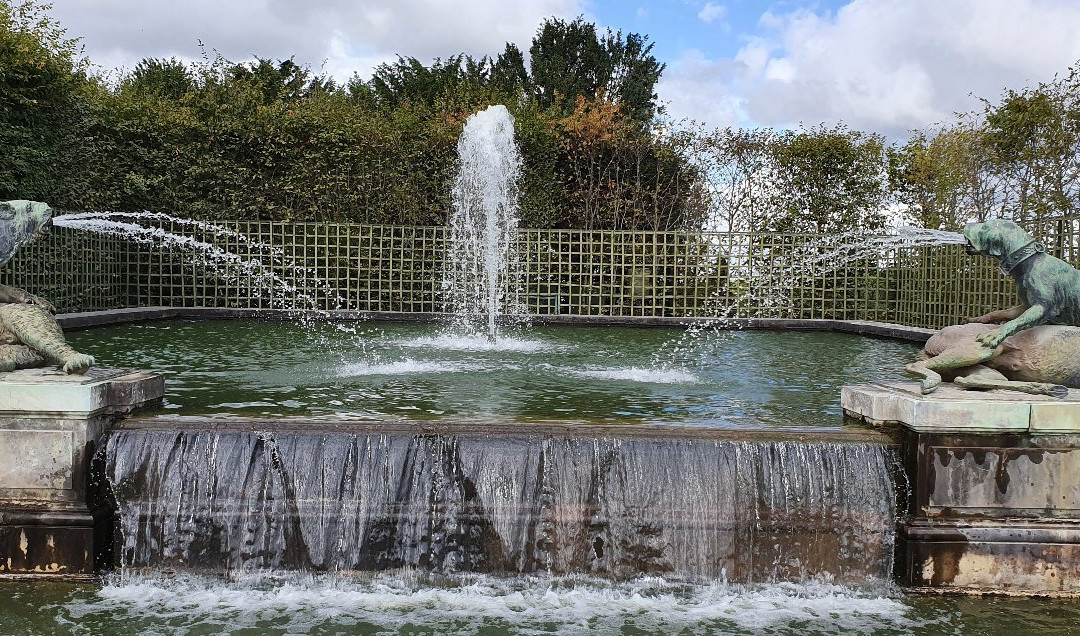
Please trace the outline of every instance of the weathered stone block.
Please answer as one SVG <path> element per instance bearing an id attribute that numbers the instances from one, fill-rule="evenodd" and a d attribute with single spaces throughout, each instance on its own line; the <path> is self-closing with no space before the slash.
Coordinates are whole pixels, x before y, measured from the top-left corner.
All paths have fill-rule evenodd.
<path id="1" fill-rule="evenodd" d="M 108 426 L 121 414 L 160 401 L 165 390 L 162 375 L 95 368 L 85 376 L 63 374 L 51 369 L 29 369 L 0 374 L 0 574 L 84 575 L 93 572 L 95 554 L 103 544 L 100 527 L 104 522 L 89 511 L 87 500 L 91 457 Z"/>
<path id="2" fill-rule="evenodd" d="M 902 584 L 944 590 L 984 593 L 1053 594 L 1080 595 L 1080 523 L 1010 523 L 1003 525 L 992 522 L 967 523 L 937 521 L 906 524 L 901 531 L 898 563 Z"/>
<path id="3" fill-rule="evenodd" d="M 71 431 L 13 430 L 0 430 L 0 454 L 5 455 L 8 461 L 0 463 L 0 491 L 27 489 L 49 489 L 64 490 L 73 488 L 71 469 L 74 458 Z"/>
<path id="4" fill-rule="evenodd" d="M 842 387 L 841 404 L 845 414 L 874 425 L 897 424 L 921 432 L 942 432 L 1008 433 L 1012 432 L 1055 433 L 1080 432 L 1080 391 L 1072 390 L 1064 400 L 1009 391 L 977 391 L 965 390 L 947 383 L 928 395 L 922 395 L 917 382 L 889 382 Z"/>

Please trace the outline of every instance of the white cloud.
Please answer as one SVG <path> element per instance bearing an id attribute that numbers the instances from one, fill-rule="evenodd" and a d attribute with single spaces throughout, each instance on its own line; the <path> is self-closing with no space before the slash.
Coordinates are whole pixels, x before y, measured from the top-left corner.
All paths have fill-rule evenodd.
<path id="1" fill-rule="evenodd" d="M 366 77 L 376 65 L 399 54 L 426 60 L 464 52 L 476 56 L 499 54 L 506 42 L 514 42 L 525 50 L 543 19 L 552 16 L 570 19 L 584 12 L 583 0 L 473 0 L 459 3 L 440 0 L 327 0 L 309 3 L 292 0 L 188 0 L 184 2 L 160 2 L 144 0 L 56 0 L 51 14 L 68 30 L 68 36 L 82 37 L 90 61 L 106 68 L 131 68 L 144 57 L 178 57 L 189 60 L 201 58 L 200 40 L 211 55 L 216 51 L 234 62 L 260 58 L 285 59 L 295 55 L 296 62 L 320 67 L 342 80 L 357 71 Z"/>
<path id="2" fill-rule="evenodd" d="M 1080 59 L 1080 3 L 1042 0 L 853 0 L 832 14 L 818 14 L 802 9 L 787 13 L 767 12 L 758 19 L 758 33 L 748 36 L 733 60 L 698 59 L 689 64 L 671 63 L 662 85 L 673 114 L 704 118 L 716 110 L 702 99 L 705 94 L 726 102 L 721 112 L 729 112 L 730 103 L 738 103 L 740 121 L 770 126 L 844 122 L 850 126 L 904 138 L 910 130 L 949 120 L 954 114 L 979 108 L 979 96 L 994 101 L 1005 87 L 1017 89 L 1053 78 Z M 721 84 L 693 88 L 694 78 L 703 78 L 702 69 L 712 66 L 733 71 L 710 79 Z"/>
<path id="3" fill-rule="evenodd" d="M 712 23 L 722 19 L 726 13 L 726 7 L 723 5 L 707 2 L 697 15 L 699 19 L 707 23 Z"/>
<path id="4" fill-rule="evenodd" d="M 741 74 L 745 74 L 744 63 L 732 60 L 709 60 L 698 50 L 688 50 L 677 60 L 671 63 L 658 83 L 657 93 L 661 102 L 666 106 L 669 116 L 675 119 L 687 118 L 715 127 L 738 126 L 745 124 L 744 107 L 739 93 L 732 89 Z"/>

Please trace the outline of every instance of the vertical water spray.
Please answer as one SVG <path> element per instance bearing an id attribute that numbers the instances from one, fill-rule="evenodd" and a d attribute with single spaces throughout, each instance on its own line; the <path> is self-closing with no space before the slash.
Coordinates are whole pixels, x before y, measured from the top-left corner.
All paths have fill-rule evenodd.
<path id="1" fill-rule="evenodd" d="M 453 313 L 455 326 L 483 332 L 493 342 L 497 338 L 497 316 L 505 310 L 506 296 L 516 276 L 515 238 L 518 222 L 518 179 L 522 161 L 514 137 L 514 119 L 503 105 L 496 105 L 469 116 L 458 142 L 459 172 L 452 187 L 453 207 L 449 229 L 448 261 L 444 281 L 448 312 Z"/>

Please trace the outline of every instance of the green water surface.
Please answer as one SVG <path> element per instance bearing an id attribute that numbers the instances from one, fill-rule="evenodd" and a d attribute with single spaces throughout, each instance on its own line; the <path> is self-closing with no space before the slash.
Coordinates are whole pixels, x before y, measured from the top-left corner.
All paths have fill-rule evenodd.
<path id="1" fill-rule="evenodd" d="M 840 426 L 839 392 L 843 384 L 903 378 L 902 366 L 914 358 L 917 345 L 839 333 L 706 330 L 695 332 L 671 328 L 537 327 L 515 331 L 492 345 L 485 338 L 451 333 L 436 325 L 361 323 L 342 326 L 354 334 L 326 324 L 307 329 L 295 323 L 221 320 L 151 322 L 69 333 L 73 346 L 94 355 L 101 365 L 147 369 L 167 373 L 165 412 L 178 415 L 325 416 L 372 419 L 500 421 L 578 421 L 604 423 L 668 423 L 733 428 L 772 426 L 829 427 Z"/>

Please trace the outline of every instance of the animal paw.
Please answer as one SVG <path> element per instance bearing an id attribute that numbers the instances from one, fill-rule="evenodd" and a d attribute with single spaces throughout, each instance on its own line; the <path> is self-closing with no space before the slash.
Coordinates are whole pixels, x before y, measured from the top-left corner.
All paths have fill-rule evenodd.
<path id="1" fill-rule="evenodd" d="M 55 306 L 48 301 L 40 297 L 34 295 L 30 295 L 30 299 L 25 302 L 36 305 L 44 309 L 50 313 L 55 314 L 57 310 L 56 310 Z"/>
<path id="2" fill-rule="evenodd" d="M 15 298 L 17 302 L 27 304 L 32 304 L 42 308 L 51 313 L 56 313 L 56 309 L 55 306 L 45 299 L 30 293 L 23 290 L 17 290 L 18 292 Z"/>
<path id="3" fill-rule="evenodd" d="M 986 347 L 991 348 L 996 348 L 1007 336 L 999 329 L 994 329 L 994 330 L 983 333 L 976 336 L 976 340 Z"/>
<path id="4" fill-rule="evenodd" d="M 84 354 L 74 354 L 66 359 L 62 368 L 65 373 L 72 374 L 84 374 L 95 362 L 94 357 Z"/>
<path id="5" fill-rule="evenodd" d="M 1068 396 L 1068 389 L 1066 386 L 1048 383 L 1031 383 L 1037 388 L 1036 393 L 1047 395 L 1055 398 L 1062 399 Z"/>

